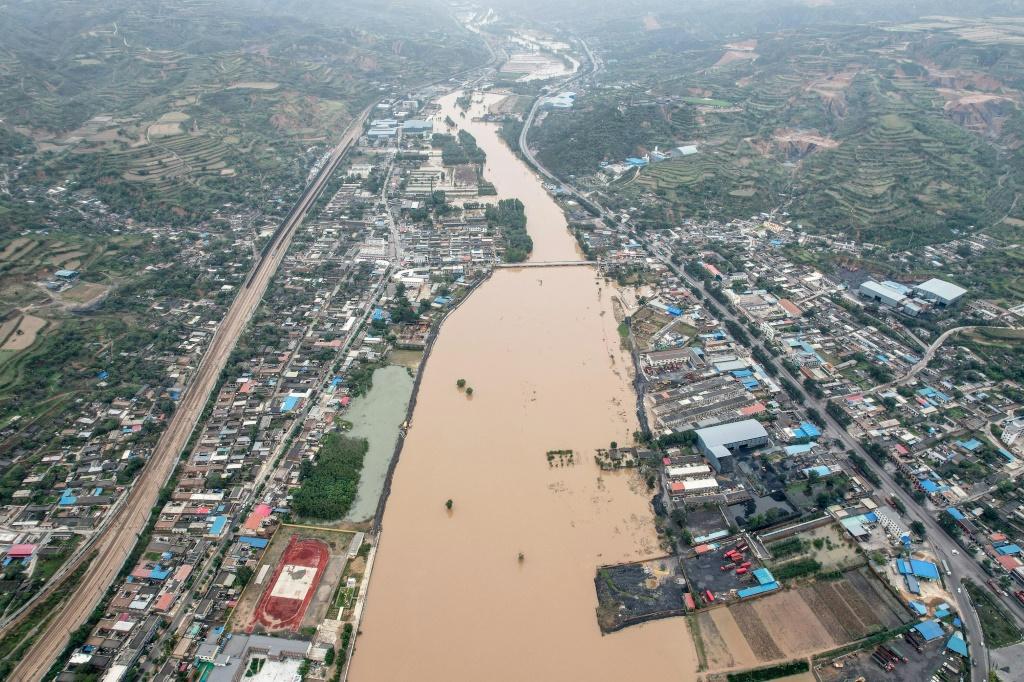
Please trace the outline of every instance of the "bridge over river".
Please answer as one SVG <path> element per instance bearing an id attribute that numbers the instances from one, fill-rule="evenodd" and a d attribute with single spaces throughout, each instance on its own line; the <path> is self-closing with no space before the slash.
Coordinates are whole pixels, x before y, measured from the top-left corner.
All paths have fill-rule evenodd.
<path id="1" fill-rule="evenodd" d="M 560 261 L 532 261 L 517 263 L 501 263 L 494 266 L 496 268 L 534 268 L 557 267 L 580 266 L 597 266 L 599 261 L 563 260 Z"/>

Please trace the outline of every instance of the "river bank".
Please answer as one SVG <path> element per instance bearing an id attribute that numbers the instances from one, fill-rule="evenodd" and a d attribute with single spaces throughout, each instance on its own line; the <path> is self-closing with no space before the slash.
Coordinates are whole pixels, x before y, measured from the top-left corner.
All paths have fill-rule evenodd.
<path id="1" fill-rule="evenodd" d="M 355 438 L 365 438 L 368 443 L 368 449 L 363 462 L 357 494 L 352 506 L 345 518 L 346 522 L 365 522 L 373 517 L 383 490 L 391 458 L 400 435 L 400 429 L 405 418 L 413 387 L 413 378 L 405 367 L 392 365 L 374 370 L 372 387 L 368 393 L 353 400 L 344 418 L 353 425 L 348 435 Z"/>
<path id="2" fill-rule="evenodd" d="M 446 319 L 422 373 L 413 420 L 393 479 L 349 680 L 495 680 L 616 679 L 639 673 L 693 679 L 697 658 L 683 619 L 647 623 L 603 638 L 596 623 L 595 566 L 651 556 L 659 551 L 646 491 L 633 473 L 602 473 L 592 461 L 593 451 L 613 441 L 628 442 L 637 426 L 628 355 L 621 349 L 611 302 L 613 292 L 591 267 L 498 270 Z M 500 139 L 494 126 L 471 120 L 483 110 L 480 102 L 463 119 L 455 108 L 456 93 L 442 99 L 441 121 L 448 115 L 475 136 L 487 155 L 485 175 L 503 197 L 517 197 L 525 204 L 534 250 L 531 260 L 575 260 L 581 258 L 558 205 Z M 553 449 L 574 449 L 576 465 L 551 467 L 544 453 Z M 471 398 L 455 386 L 460 377 L 475 389 Z"/>

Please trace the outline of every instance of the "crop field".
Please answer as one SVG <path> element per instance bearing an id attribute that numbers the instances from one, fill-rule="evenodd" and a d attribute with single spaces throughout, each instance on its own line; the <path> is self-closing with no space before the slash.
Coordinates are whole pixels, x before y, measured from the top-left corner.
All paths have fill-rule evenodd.
<path id="1" fill-rule="evenodd" d="M 376 5 L 356 0 L 341 7 L 320 3 L 301 12 L 260 3 L 227 2 L 198 6 L 188 0 L 88 1 L 59 9 L 63 21 L 55 22 L 45 7 L 12 6 L 4 16 L 9 39 L 0 55 L 0 143 L 33 158 L 34 168 L 49 188 L 69 177 L 93 189 L 115 210 L 140 219 L 201 218 L 225 201 L 260 208 L 272 191 L 300 185 L 310 164 L 325 151 L 308 148 L 334 140 L 357 113 L 377 95 L 377 78 L 394 84 L 440 76 L 483 58 L 483 48 L 461 35 L 453 35 L 447 22 L 423 7 L 383 17 Z M 153 16 L 176 17 L 175 21 L 153 21 Z M 260 31 L 252 32 L 253 22 L 262 22 Z"/>
<path id="2" fill-rule="evenodd" d="M 22 351 L 32 346 L 35 342 L 38 334 L 43 330 L 47 323 L 45 319 L 31 315 L 23 315 L 18 321 L 17 325 L 5 338 L 0 350 L 13 351 Z"/>
<path id="3" fill-rule="evenodd" d="M 573 110 L 551 112 L 534 137 L 541 157 L 562 173 L 596 174 L 596 160 L 613 160 L 683 145 L 697 145 L 698 153 L 649 163 L 634 181 L 617 187 L 611 202 L 614 208 L 644 204 L 648 207 L 640 219 L 657 228 L 681 217 L 733 219 L 782 206 L 807 229 L 840 233 L 902 249 L 952 239 L 955 230 L 981 229 L 999 222 L 1009 211 L 1011 220 L 1024 218 L 1010 210 L 1024 186 L 1017 154 L 1001 154 L 1005 144 L 1015 148 L 1024 124 L 1018 111 L 1024 102 L 1024 45 L 1000 38 L 1001 26 L 986 40 L 976 38 L 986 32 L 974 24 L 968 29 L 951 20 L 936 27 L 899 31 L 855 25 L 761 33 L 740 48 L 726 41 L 688 44 L 674 53 L 635 34 L 636 42 L 608 34 L 600 46 L 611 58 L 607 78 L 620 80 L 623 92 L 586 92 Z M 611 115 L 598 119 L 586 112 L 613 106 L 623 119 L 641 118 L 622 133 Z M 1006 294 L 1017 294 L 1022 283 L 1013 281 Z M 651 100 L 659 101 L 658 112 L 647 112 Z"/>
<path id="4" fill-rule="evenodd" d="M 899 626 L 910 618 L 903 608 L 866 568 L 844 572 L 841 579 L 815 582 L 762 597 L 702 611 L 698 614 L 695 635 L 702 639 L 698 650 L 703 650 L 708 670 L 713 672 L 742 668 L 804 656 L 838 647 L 879 631 Z"/>

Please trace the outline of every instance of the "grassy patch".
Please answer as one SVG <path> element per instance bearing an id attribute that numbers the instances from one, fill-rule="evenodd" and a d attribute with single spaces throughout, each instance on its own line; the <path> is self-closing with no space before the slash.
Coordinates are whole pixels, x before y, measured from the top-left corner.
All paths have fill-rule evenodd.
<path id="1" fill-rule="evenodd" d="M 717 107 L 728 107 L 732 106 L 732 103 L 724 100 L 711 98 L 691 97 L 685 97 L 681 100 L 689 104 L 710 106 Z"/>
<path id="2" fill-rule="evenodd" d="M 986 645 L 992 648 L 999 648 L 1019 642 L 1024 635 L 1011 618 L 995 600 L 991 594 L 984 588 L 971 581 L 965 581 L 964 585 L 979 616 Z"/>

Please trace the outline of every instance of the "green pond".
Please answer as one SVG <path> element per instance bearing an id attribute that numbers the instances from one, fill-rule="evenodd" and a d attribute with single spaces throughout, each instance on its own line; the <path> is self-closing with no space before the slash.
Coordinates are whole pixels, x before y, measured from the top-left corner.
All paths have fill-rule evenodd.
<path id="1" fill-rule="evenodd" d="M 399 436 L 400 427 L 405 417 L 413 386 L 413 379 L 405 367 L 388 366 L 375 370 L 373 377 L 373 386 L 367 394 L 354 399 L 343 419 L 354 425 L 348 435 L 367 439 L 369 448 L 365 458 L 355 502 L 345 520 L 353 523 L 370 519 L 375 512 L 384 484 L 390 461 Z"/>

